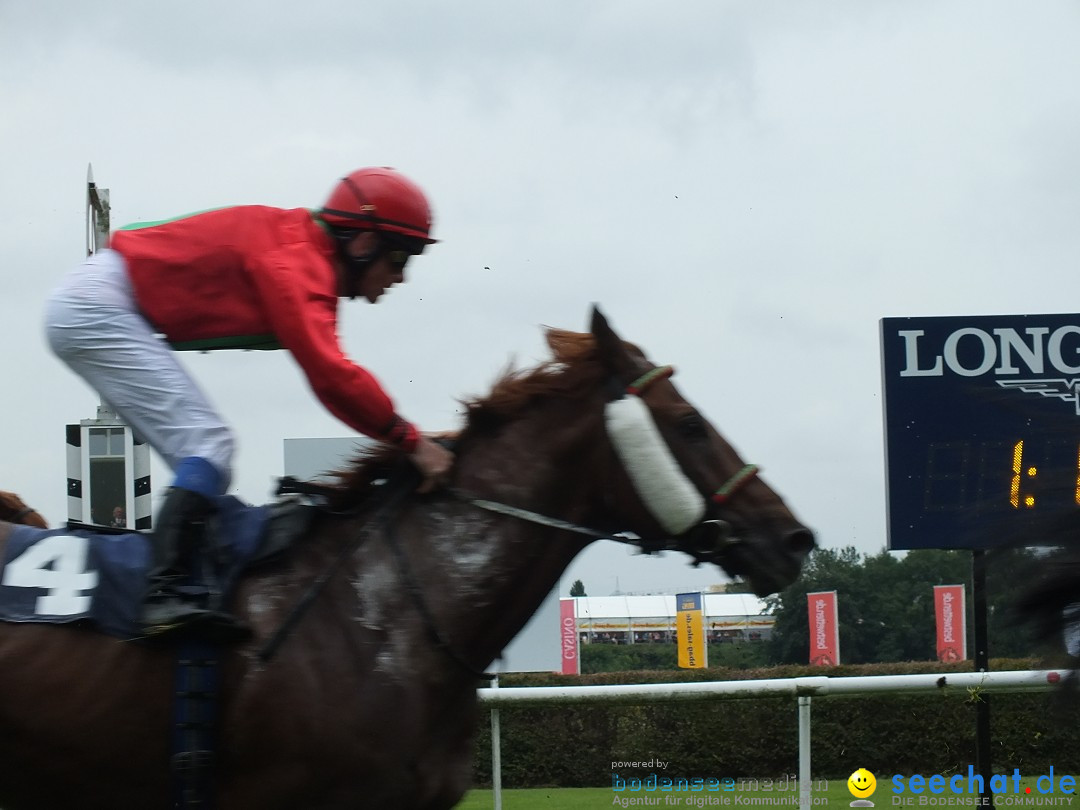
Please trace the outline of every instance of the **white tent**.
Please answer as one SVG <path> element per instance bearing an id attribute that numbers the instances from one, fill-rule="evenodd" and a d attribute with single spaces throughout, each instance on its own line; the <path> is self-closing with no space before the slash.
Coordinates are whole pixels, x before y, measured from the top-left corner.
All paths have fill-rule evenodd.
<path id="1" fill-rule="evenodd" d="M 677 613 L 675 595 L 576 597 L 574 601 L 577 628 L 580 635 L 587 640 L 650 641 L 667 641 L 675 631 Z M 750 594 L 732 593 L 704 593 L 703 600 L 706 628 L 713 639 L 758 639 L 768 637 L 775 619 L 766 612 L 766 602 Z"/>

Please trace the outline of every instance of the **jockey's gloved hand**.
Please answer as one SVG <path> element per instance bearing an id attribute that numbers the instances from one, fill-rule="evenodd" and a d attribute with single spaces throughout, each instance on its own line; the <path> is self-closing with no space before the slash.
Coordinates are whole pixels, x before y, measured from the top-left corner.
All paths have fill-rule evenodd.
<path id="1" fill-rule="evenodd" d="M 413 453 L 409 456 L 411 460 L 423 476 L 423 480 L 417 491 L 421 493 L 428 493 L 444 485 L 448 480 L 454 461 L 454 454 L 444 447 L 426 436 L 421 436 Z"/>

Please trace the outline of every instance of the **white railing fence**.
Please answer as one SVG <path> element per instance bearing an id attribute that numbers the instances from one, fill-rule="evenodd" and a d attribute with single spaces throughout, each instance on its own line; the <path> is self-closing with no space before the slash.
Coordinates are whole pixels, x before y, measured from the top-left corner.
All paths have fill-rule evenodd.
<path id="1" fill-rule="evenodd" d="M 1067 673 L 1056 670 L 947 673 L 849 677 L 812 676 L 782 679 L 651 684 L 499 688 L 497 678 L 491 687 L 478 690 L 480 702 L 491 707 L 492 741 L 492 772 L 495 810 L 502 810 L 500 730 L 499 707 L 510 707 L 591 703 L 636 704 L 659 702 L 724 700 L 787 696 L 796 697 L 798 714 L 800 810 L 811 810 L 810 708 L 812 698 L 843 696 L 972 690 L 988 693 L 1047 691 L 1060 683 Z"/>

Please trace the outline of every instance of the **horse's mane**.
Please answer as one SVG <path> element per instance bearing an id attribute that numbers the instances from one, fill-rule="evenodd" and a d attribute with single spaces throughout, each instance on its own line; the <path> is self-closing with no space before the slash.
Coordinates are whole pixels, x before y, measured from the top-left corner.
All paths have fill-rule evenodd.
<path id="1" fill-rule="evenodd" d="M 26 504 L 15 493 L 4 491 L 0 491 L 0 520 L 11 520 L 21 510 L 25 508 Z"/>
<path id="2" fill-rule="evenodd" d="M 548 327 L 545 336 L 553 357 L 531 368 L 515 369 L 511 366 L 504 369 L 487 395 L 467 398 L 461 401 L 466 410 L 466 427 L 458 433 L 446 434 L 455 438 L 459 446 L 472 436 L 484 433 L 516 417 L 537 400 L 550 397 L 562 398 L 584 396 L 600 378 L 602 372 L 596 360 L 595 341 L 591 334 L 568 331 Z M 373 483 L 389 476 L 403 461 L 404 453 L 399 448 L 378 444 L 372 449 L 359 451 L 351 460 L 348 467 L 332 474 L 334 481 L 330 495 L 331 507 L 344 508 L 357 503 L 370 489 Z"/>
<path id="3" fill-rule="evenodd" d="M 551 396 L 565 397 L 583 394 L 598 375 L 599 369 L 595 361 L 595 343 L 593 335 L 549 328 L 546 334 L 547 342 L 552 352 L 552 358 L 532 368 L 521 370 L 505 369 L 486 396 L 465 400 L 469 429 L 476 429 L 492 423 L 501 423 L 515 417 L 533 401 Z"/>

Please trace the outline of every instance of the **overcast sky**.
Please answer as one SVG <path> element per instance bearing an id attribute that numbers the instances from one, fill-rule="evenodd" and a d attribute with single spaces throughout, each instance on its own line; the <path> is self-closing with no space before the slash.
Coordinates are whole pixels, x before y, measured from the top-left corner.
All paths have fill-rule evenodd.
<path id="1" fill-rule="evenodd" d="M 86 167 L 112 195 L 114 226 L 228 204 L 318 206 L 339 176 L 363 165 L 393 165 L 417 180 L 433 198 L 439 244 L 410 267 L 410 281 L 375 305 L 343 302 L 341 334 L 348 353 L 379 376 L 406 415 L 428 430 L 459 426 L 458 397 L 484 392 L 506 363 L 531 364 L 544 357 L 541 325 L 585 329 L 591 303 L 598 302 L 618 331 L 679 371 L 675 382 L 818 533 L 820 545 L 878 552 L 886 541 L 878 319 L 884 316 L 1070 312 L 1080 305 L 1080 5 L 1062 1 L 642 2 L 338 2 L 23 2 L 0 0 L 0 232 L 3 362 L 2 488 L 15 490 L 57 522 L 66 515 L 64 425 L 94 416 L 98 398 L 48 351 L 41 332 L 47 293 L 83 254 Z M 223 352 L 182 358 L 240 436 L 234 492 L 249 502 L 265 502 L 281 470 L 284 438 L 350 435 L 322 409 L 287 354 Z M 718 572 L 691 569 L 682 557 L 640 558 L 599 542 L 570 566 L 562 588 L 581 578 L 590 594 L 690 590 L 723 581 Z M 158 463 L 154 485 L 170 481 Z"/>

